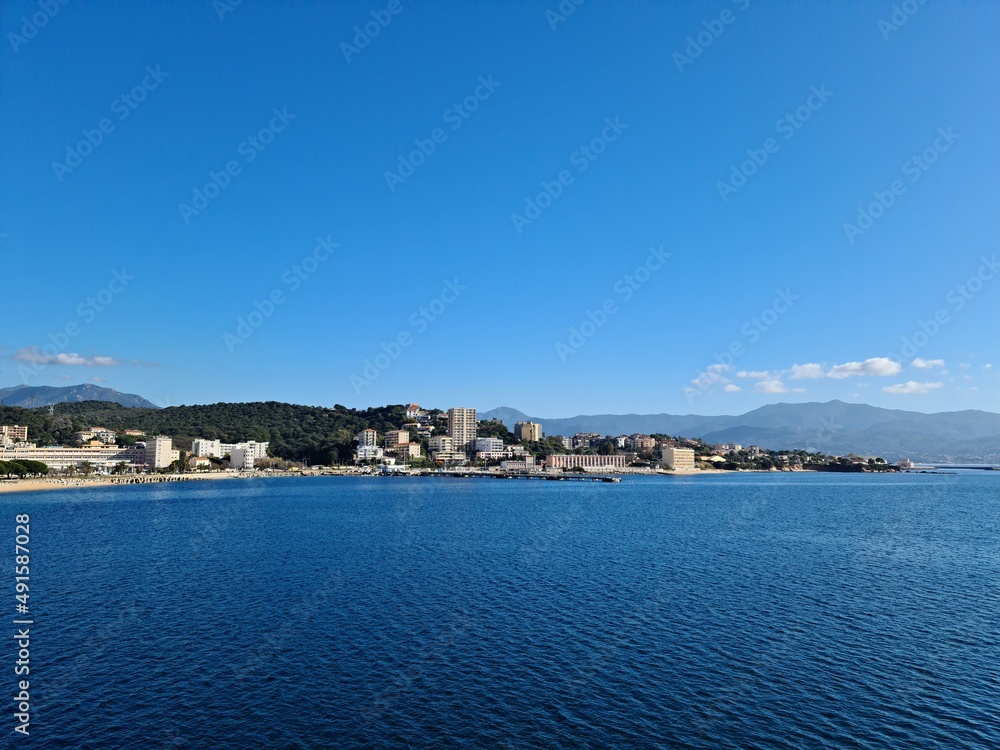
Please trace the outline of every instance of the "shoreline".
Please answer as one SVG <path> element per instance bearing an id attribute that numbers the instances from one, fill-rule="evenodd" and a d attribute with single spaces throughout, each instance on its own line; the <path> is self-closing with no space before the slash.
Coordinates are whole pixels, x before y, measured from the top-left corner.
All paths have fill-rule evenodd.
<path id="1" fill-rule="evenodd" d="M 327 469 L 319 471 L 283 472 L 213 473 L 203 474 L 103 476 L 95 477 L 48 477 L 24 479 L 0 479 L 0 494 L 24 492 L 62 490 L 82 488 L 155 485 L 194 481 L 211 481 L 245 479 L 267 479 L 296 477 L 347 476 L 380 478 L 381 474 L 344 470 Z M 602 476 L 613 477 L 644 476 L 677 477 L 733 475 L 751 473 L 759 474 L 808 473 L 841 473 L 837 472 L 823 472 L 811 469 L 783 470 L 695 470 L 582 473 L 569 473 L 561 476 L 573 479 L 597 479 Z M 385 477 L 407 476 L 422 477 L 433 476 L 450 477 L 459 473 L 492 478 L 548 478 L 555 479 L 562 475 L 541 473 L 528 475 L 457 471 L 439 474 L 389 474 Z M 907 473 L 903 472 L 843 472 L 853 474 L 882 473 Z"/>

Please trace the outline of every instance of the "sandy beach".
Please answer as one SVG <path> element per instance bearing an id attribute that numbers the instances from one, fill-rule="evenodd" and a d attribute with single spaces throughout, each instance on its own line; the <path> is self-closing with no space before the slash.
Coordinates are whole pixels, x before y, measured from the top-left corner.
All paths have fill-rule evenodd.
<path id="1" fill-rule="evenodd" d="M 186 481 L 218 480 L 261 477 L 266 475 L 260 474 L 211 473 L 211 474 L 132 476 L 116 477 L 59 477 L 0 480 L 0 494 L 16 492 L 69 489 L 76 488 L 128 485 L 171 483 Z M 271 474 L 267 476 L 283 476 Z"/>

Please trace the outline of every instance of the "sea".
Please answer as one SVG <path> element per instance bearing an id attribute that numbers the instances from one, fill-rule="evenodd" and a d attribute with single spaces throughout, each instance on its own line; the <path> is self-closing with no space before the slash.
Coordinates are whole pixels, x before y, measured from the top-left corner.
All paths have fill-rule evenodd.
<path id="1" fill-rule="evenodd" d="M 6 710 L 0 712 L 0 747 L 25 748 L 702 748 L 1000 748 L 1000 472 L 960 471 L 936 474 L 739 473 L 688 477 L 624 477 L 620 483 L 409 477 L 257 479 L 17 493 L 0 496 L 0 534 L 8 637 L 0 655 Z M 29 516 L 30 597 L 26 614 L 15 611 L 16 517 Z M 19 629 L 30 630 L 29 675 L 15 675 Z M 16 731 L 20 679 L 28 682 L 28 736 Z"/>

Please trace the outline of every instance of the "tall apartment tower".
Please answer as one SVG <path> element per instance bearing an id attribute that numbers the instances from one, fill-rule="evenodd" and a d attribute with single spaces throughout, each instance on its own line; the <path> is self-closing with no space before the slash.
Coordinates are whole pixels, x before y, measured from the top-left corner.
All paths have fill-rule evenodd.
<path id="1" fill-rule="evenodd" d="M 476 408 L 450 408 L 447 413 L 448 423 L 448 436 L 452 438 L 455 451 L 468 450 L 476 439 L 477 425 Z"/>
<path id="2" fill-rule="evenodd" d="M 514 432 L 515 436 L 524 441 L 536 442 L 542 440 L 542 427 L 540 423 L 526 422 L 516 422 Z"/>

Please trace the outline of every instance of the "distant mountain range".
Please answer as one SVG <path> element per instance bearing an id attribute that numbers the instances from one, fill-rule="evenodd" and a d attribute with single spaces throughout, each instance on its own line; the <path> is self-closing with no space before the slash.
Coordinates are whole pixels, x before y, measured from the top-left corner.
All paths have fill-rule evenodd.
<path id="1" fill-rule="evenodd" d="M 587 415 L 558 419 L 531 417 L 513 408 L 501 407 L 480 414 L 480 419 L 500 419 L 511 430 L 517 421 L 541 422 L 546 435 L 570 435 L 580 432 L 593 432 L 608 435 L 657 433 L 698 438 L 711 443 L 731 443 L 750 444 L 772 449 L 805 449 L 840 455 L 852 452 L 863 455 L 877 455 L 893 461 L 908 457 L 916 461 L 951 463 L 1000 463 L 1000 414 L 974 410 L 929 414 L 834 401 L 823 403 L 773 404 L 736 416 L 673 415 L 669 414 Z"/>
<path id="2" fill-rule="evenodd" d="M 69 402 L 95 401 L 112 402 L 128 407 L 157 408 L 157 405 L 137 395 L 122 393 L 112 389 L 89 384 L 61 387 L 23 385 L 0 389 L 0 404 L 10 406 L 18 406 L 26 408 L 34 408 Z"/>

